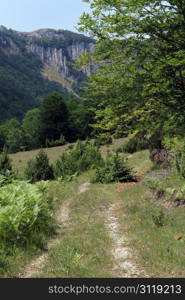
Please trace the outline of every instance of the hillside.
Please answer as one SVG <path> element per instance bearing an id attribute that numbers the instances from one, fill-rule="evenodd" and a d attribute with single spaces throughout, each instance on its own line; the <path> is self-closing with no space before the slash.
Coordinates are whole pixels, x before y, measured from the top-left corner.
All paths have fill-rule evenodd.
<path id="1" fill-rule="evenodd" d="M 185 117 L 185 1 L 127 1 L 119 0 L 87 0 L 91 11 L 82 15 L 78 23 L 80 31 L 88 34 L 96 40 L 95 47 L 92 39 L 63 30 L 42 29 L 29 33 L 12 31 L 0 26 L 0 122 L 12 116 L 22 120 L 11 119 L 0 125 L 0 277 L 37 278 L 141 278 L 157 278 L 152 284 L 138 283 L 135 294 L 143 293 L 140 287 L 149 287 L 148 294 L 181 294 L 181 283 L 170 284 L 166 279 L 166 285 L 160 284 L 159 278 L 184 278 L 185 274 L 184 245 L 185 241 L 185 133 L 184 129 Z M 82 53 L 86 53 L 79 60 L 83 73 L 74 68 L 74 62 Z M 83 94 L 78 93 L 83 83 Z M 26 110 L 36 106 L 40 107 L 29 110 L 23 115 Z M 43 98 L 47 93 L 56 91 Z"/>
<path id="2" fill-rule="evenodd" d="M 161 169 L 155 167 L 149 158 L 149 150 L 144 150 L 130 154 L 122 152 L 121 156 L 127 156 L 129 165 L 137 175 L 138 182 L 118 182 L 106 184 L 92 183 L 91 179 L 94 171 L 92 169 L 82 173 L 71 180 L 62 180 L 58 178 L 54 181 L 37 183 L 36 187 L 45 185 L 45 198 L 48 194 L 51 199 L 55 199 L 54 214 L 58 226 L 56 235 L 49 232 L 43 247 L 26 249 L 22 246 L 5 258 L 1 256 L 2 262 L 0 273 L 0 277 L 16 277 L 27 278 L 38 277 L 42 278 L 47 277 L 79 277 L 83 278 L 90 277 L 104 277 L 108 278 L 115 277 L 125 278 L 130 277 L 155 277 L 159 278 L 168 277 L 184 277 L 184 213 L 183 204 L 177 206 L 175 200 L 164 194 L 159 194 L 162 188 L 165 194 L 171 187 L 179 188 L 183 182 L 177 175 L 174 169 Z M 14 167 L 22 173 L 28 160 L 35 157 L 38 151 L 31 151 L 11 155 Z M 49 149 L 45 149 L 51 162 L 54 163 L 62 153 L 71 151 L 71 145 Z M 109 147 L 109 151 L 115 152 L 127 139 L 117 139 Z M 102 155 L 106 157 L 107 147 L 103 145 L 100 149 Z M 4 191 L 10 189 L 12 185 L 8 185 L 1 189 L 2 196 Z M 156 190 L 153 185 L 157 183 Z"/>
<path id="3" fill-rule="evenodd" d="M 82 53 L 92 51 L 93 40 L 82 35 L 62 30 L 43 29 L 29 33 L 23 33 L 7 29 L 1 25 L 0 30 L 0 122 L 13 117 L 21 119 L 26 111 L 35 107 L 39 106 L 40 101 L 43 97 L 52 92 L 57 92 L 61 93 L 66 97 L 69 92 L 74 94 L 78 93 L 79 88 L 82 82 L 90 72 L 90 68 L 82 72 L 78 71 L 72 64 Z"/>

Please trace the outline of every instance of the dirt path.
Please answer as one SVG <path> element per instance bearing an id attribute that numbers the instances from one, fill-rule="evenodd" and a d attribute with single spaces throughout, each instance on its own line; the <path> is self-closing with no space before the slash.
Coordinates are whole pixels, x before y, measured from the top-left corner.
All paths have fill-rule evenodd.
<path id="1" fill-rule="evenodd" d="M 79 187 L 78 192 L 79 195 L 87 191 L 89 188 L 91 184 L 88 182 L 87 182 L 83 184 Z"/>
<path id="2" fill-rule="evenodd" d="M 128 242 L 126 237 L 119 233 L 119 225 L 118 218 L 116 214 L 116 210 L 118 209 L 118 204 L 112 204 L 109 208 L 106 215 L 106 223 L 105 223 L 107 231 L 113 242 L 113 245 L 111 251 L 113 258 L 114 263 L 112 275 L 118 278 L 139 277 L 141 273 L 138 268 L 132 261 L 132 250 L 127 246 Z"/>
<path id="3" fill-rule="evenodd" d="M 21 278 L 33 278 L 37 276 L 46 262 L 49 254 L 49 251 L 60 242 L 60 237 L 57 236 L 56 238 L 52 239 L 48 242 L 47 248 L 47 252 L 46 252 L 42 254 L 37 258 L 30 262 L 25 268 L 24 272 L 19 274 L 18 277 Z M 68 225 L 69 215 L 69 209 L 70 199 L 62 204 L 57 215 L 57 220 L 59 228 L 58 232 L 57 232 L 59 236 L 61 230 L 61 226 L 63 228 L 67 226 Z M 89 189 L 90 184 L 91 183 L 87 182 L 79 186 L 78 193 L 79 195 L 85 192 Z"/>
<path id="4" fill-rule="evenodd" d="M 18 275 L 19 278 L 34 278 L 41 270 L 44 264 L 46 263 L 50 249 L 57 245 L 60 241 L 60 238 L 57 236 L 56 238 L 52 239 L 48 242 L 48 247 L 47 245 L 48 251 L 41 255 L 37 258 L 30 262 L 25 268 L 24 272 Z M 67 226 L 69 218 L 69 205 L 70 201 L 66 202 L 64 202 L 61 206 L 57 215 L 57 219 L 59 227 L 59 229 L 57 233 L 60 234 L 61 228 Z"/>
<path id="5" fill-rule="evenodd" d="M 113 277 L 127 278 L 130 277 L 140 277 L 141 273 L 138 267 L 134 264 L 132 260 L 133 258 L 132 250 L 127 246 L 128 242 L 125 236 L 119 232 L 119 224 L 118 217 L 116 213 L 117 209 L 119 209 L 119 203 L 116 203 L 111 205 L 105 215 L 106 215 L 106 221 L 105 223 L 107 231 L 113 242 L 113 247 L 112 245 L 111 253 L 113 257 L 114 262 L 113 271 Z M 87 182 L 86 182 L 79 187 L 78 194 L 81 194 L 85 192 L 89 189 L 91 183 Z"/>
<path id="6" fill-rule="evenodd" d="M 141 273 L 138 267 L 134 264 L 133 259 L 132 250 L 128 246 L 128 240 L 124 235 L 120 233 L 119 228 L 119 218 L 117 214 L 117 210 L 119 209 L 119 202 L 114 204 L 110 205 L 108 211 L 104 212 L 105 222 L 106 229 L 109 235 L 112 240 L 112 247 L 111 252 L 113 259 L 114 263 L 113 268 L 111 272 L 112 277 L 124 278 L 135 277 L 140 277 Z M 61 229 L 69 225 L 69 211 L 70 199 L 62 204 L 58 212 L 57 216 L 58 226 L 59 224 L 58 236 L 48 242 L 48 250 L 38 257 L 29 263 L 25 268 L 24 272 L 18 275 L 19 278 L 33 278 L 37 276 L 47 261 L 49 251 L 61 241 L 60 236 Z M 89 181 L 79 186 L 77 194 L 80 195 L 88 190 L 89 190 L 90 185 Z"/>

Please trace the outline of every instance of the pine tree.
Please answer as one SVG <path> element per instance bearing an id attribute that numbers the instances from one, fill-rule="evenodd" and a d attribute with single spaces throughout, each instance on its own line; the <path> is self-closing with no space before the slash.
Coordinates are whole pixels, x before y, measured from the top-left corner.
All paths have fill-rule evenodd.
<path id="1" fill-rule="evenodd" d="M 49 160 L 47 154 L 42 150 L 40 150 L 38 154 L 34 160 L 30 160 L 27 165 L 25 172 L 27 179 L 32 183 L 39 181 L 44 180 L 54 179 L 53 167 L 49 164 Z"/>

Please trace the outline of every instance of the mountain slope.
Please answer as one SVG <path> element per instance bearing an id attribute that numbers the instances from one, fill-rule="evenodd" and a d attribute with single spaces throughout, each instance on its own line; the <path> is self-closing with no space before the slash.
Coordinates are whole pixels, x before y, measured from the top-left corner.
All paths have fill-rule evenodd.
<path id="1" fill-rule="evenodd" d="M 68 92 L 77 93 L 82 82 L 90 71 L 90 69 L 84 72 L 80 72 L 72 65 L 77 58 L 83 53 L 91 51 L 93 46 L 94 40 L 78 34 L 61 30 L 43 29 L 30 33 L 23 33 L 7 29 L 0 25 L 0 122 L 12 117 L 20 119 L 26 111 L 39 105 L 41 98 L 52 92 L 60 92 L 66 97 Z"/>

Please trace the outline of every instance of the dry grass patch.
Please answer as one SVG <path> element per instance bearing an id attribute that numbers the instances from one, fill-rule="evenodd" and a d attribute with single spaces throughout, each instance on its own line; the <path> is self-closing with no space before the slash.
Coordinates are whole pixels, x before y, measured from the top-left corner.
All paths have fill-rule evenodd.
<path id="1" fill-rule="evenodd" d="M 149 150 L 141 150 L 143 151 L 136 152 L 133 154 L 127 155 L 128 161 L 129 166 L 136 172 L 136 175 L 142 178 L 146 173 L 150 171 L 153 166 L 153 164 L 149 157 Z"/>
<path id="2" fill-rule="evenodd" d="M 12 164 L 14 169 L 16 169 L 20 172 L 22 172 L 24 168 L 25 168 L 28 161 L 35 158 L 39 152 L 41 150 L 39 149 L 35 149 L 37 150 L 33 150 L 24 152 L 19 152 L 14 154 L 10 154 L 10 158 L 12 159 Z M 68 151 L 68 149 L 69 145 L 63 145 L 65 146 L 61 146 L 49 148 L 45 148 L 43 149 L 47 154 L 49 158 L 50 163 L 54 163 L 60 156 L 63 152 Z"/>
<path id="3" fill-rule="evenodd" d="M 38 149 L 34 150 L 22 152 L 19 152 L 14 154 L 10 154 L 10 158 L 12 159 L 12 164 L 14 169 L 18 170 L 20 173 L 23 172 L 24 168 L 25 168 L 28 161 L 35 158 L 39 152 L 40 150 L 41 149 Z M 73 144 L 67 144 L 63 146 L 54 147 L 50 148 L 44 148 L 43 150 L 47 153 L 50 163 L 54 163 L 60 156 L 63 153 L 70 150 L 69 149 L 70 145 L 75 145 Z M 108 147 L 106 146 L 102 146 L 100 149 L 103 156 L 105 157 L 107 153 L 107 149 L 110 149 L 111 151 L 115 151 L 120 144 L 122 144 L 125 138 L 121 138 L 123 139 L 117 139 L 113 141 L 113 144 Z"/>

